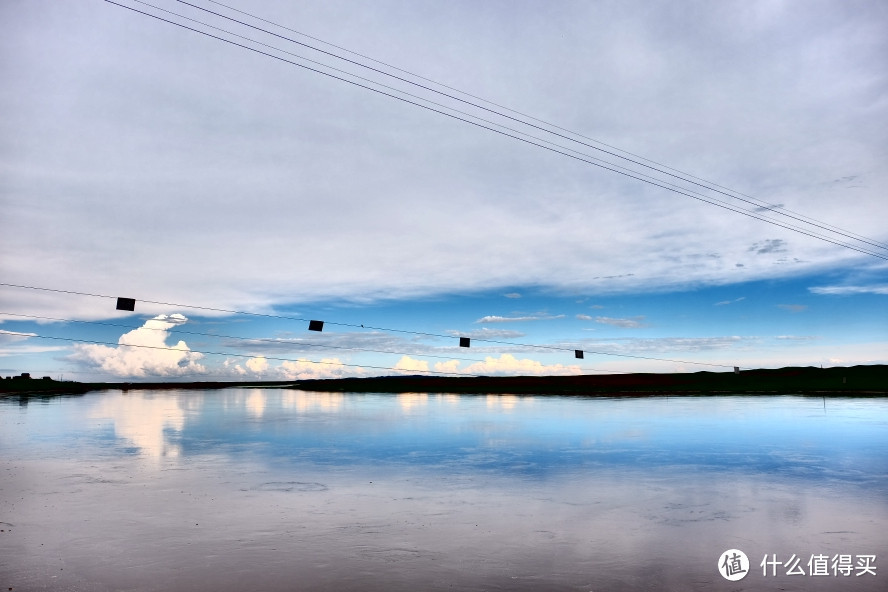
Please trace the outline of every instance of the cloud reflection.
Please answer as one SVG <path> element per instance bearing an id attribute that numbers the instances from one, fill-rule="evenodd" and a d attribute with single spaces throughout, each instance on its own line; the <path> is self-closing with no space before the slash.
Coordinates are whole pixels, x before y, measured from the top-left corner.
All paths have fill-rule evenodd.
<path id="1" fill-rule="evenodd" d="M 260 389 L 253 389 L 246 398 L 245 405 L 248 414 L 259 419 L 263 416 L 265 410 L 267 398 L 266 393 Z"/>
<path id="2" fill-rule="evenodd" d="M 305 413 L 312 410 L 333 411 L 338 411 L 343 407 L 344 395 L 340 393 L 306 392 L 304 391 L 283 391 L 281 395 L 281 404 L 284 409 L 294 409 L 300 413 Z"/>
<path id="3" fill-rule="evenodd" d="M 428 393 L 404 393 L 398 395 L 398 402 L 403 410 L 406 412 L 416 407 L 425 407 L 428 403 Z"/>
<path id="4" fill-rule="evenodd" d="M 505 411 L 510 411 L 514 409 L 519 402 L 519 401 L 525 404 L 533 400 L 531 397 L 524 397 L 520 398 L 514 395 L 486 395 L 486 405 L 489 410 L 493 410 L 497 409 Z"/>
<path id="5" fill-rule="evenodd" d="M 128 441 L 145 455 L 154 458 L 179 456 L 180 451 L 179 447 L 168 442 L 164 432 L 168 429 L 181 433 L 185 426 L 185 412 L 179 404 L 179 398 L 163 396 L 153 396 L 140 394 L 132 396 L 125 395 L 102 397 L 88 416 L 93 419 L 109 419 L 113 422 L 115 435 Z"/>

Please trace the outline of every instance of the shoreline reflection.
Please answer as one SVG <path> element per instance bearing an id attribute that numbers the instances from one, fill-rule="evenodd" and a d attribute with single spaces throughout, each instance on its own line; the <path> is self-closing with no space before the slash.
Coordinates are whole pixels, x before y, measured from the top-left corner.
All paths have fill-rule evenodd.
<path id="1" fill-rule="evenodd" d="M 0 404 L 0 522 L 15 526 L 0 535 L 0 583 L 19 590 L 70 589 L 150 591 L 160 589 L 289 591 L 296 581 L 303 590 L 544 590 L 726 589 L 727 582 L 713 569 L 720 551 L 742 548 L 755 568 L 763 555 L 866 554 L 888 557 L 888 399 L 831 400 L 825 415 L 820 400 L 797 397 L 596 399 L 420 393 L 397 395 L 302 392 L 297 390 L 231 389 L 219 391 L 141 391 L 96 393 L 43 405 Z M 745 589 L 830 590 L 880 590 L 883 574 L 867 579 L 768 577 L 751 572 L 742 583 Z"/>

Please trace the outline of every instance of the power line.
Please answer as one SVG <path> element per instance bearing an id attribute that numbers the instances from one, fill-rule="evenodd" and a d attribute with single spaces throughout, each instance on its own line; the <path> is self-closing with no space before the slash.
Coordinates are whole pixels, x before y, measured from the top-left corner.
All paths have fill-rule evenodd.
<path id="1" fill-rule="evenodd" d="M 602 141 L 517 110 L 421 75 L 336 44 L 308 34 L 223 3 L 216 0 L 206 0 L 209 2 L 246 16 L 307 38 L 386 67 L 472 98 L 507 111 L 581 138 L 634 157 L 719 188 L 755 200 L 756 198 L 672 167 Z M 768 209 L 782 209 L 787 212 L 801 216 L 802 214 L 765 202 L 761 202 L 761 207 Z M 878 246 L 887 247 L 883 242 Z M 143 4 L 142 0 L 134 0 Z M 809 219 L 818 222 L 813 217 Z M 861 237 L 851 234 L 857 238 Z"/>
<path id="2" fill-rule="evenodd" d="M 730 368 L 735 367 L 727 364 L 717 364 L 626 354 L 599 351 L 584 349 L 573 349 L 562 347 L 504 341 L 472 337 L 473 341 L 518 347 L 569 352 L 580 352 L 601 355 L 677 363 Z M 313 319 L 294 317 L 264 313 L 259 313 L 177 303 L 163 302 L 138 298 L 139 302 L 179 308 L 185 308 L 242 315 L 312 323 Z M 406 334 L 453 340 L 456 336 L 408 330 L 373 326 L 366 324 L 347 323 L 332 321 L 323 321 L 324 324 L 337 326 Z M 100 294 L 64 290 L 0 282 L 0 286 L 85 296 L 114 299 L 119 297 Z"/>
<path id="3" fill-rule="evenodd" d="M 357 86 L 422 108 L 491 131 L 561 155 L 617 173 L 627 177 L 677 193 L 684 196 L 737 213 L 789 230 L 826 242 L 888 261 L 888 256 L 877 253 L 817 234 L 813 231 L 803 230 L 799 228 L 788 224 L 784 224 L 771 219 L 756 215 L 745 210 L 735 208 L 713 197 L 696 194 L 691 190 L 686 188 L 680 188 L 661 180 L 656 180 L 632 169 L 626 169 L 612 163 L 602 164 L 587 157 L 578 156 L 563 150 L 574 150 L 559 146 L 555 148 L 501 130 L 440 110 L 375 88 L 313 68 L 249 46 L 205 32 L 171 20 L 127 6 L 118 3 L 111 0 L 105 0 L 106 2 L 161 21 L 210 37 L 262 55 L 276 59 L 283 62 Z M 512 117 L 486 108 L 464 100 L 421 85 L 417 85 L 430 90 L 472 105 L 479 108 L 496 113 L 501 116 L 508 118 L 567 139 L 604 152 L 640 165 L 694 184 L 725 195 L 732 198 L 737 199 L 756 206 L 757 208 L 785 215 L 784 213 L 777 210 L 775 206 L 766 204 L 756 203 L 746 199 L 739 198 L 736 196 L 689 180 L 682 177 L 608 151 L 586 143 L 578 141 L 568 137 Z M 788 216 L 795 219 L 822 229 L 826 229 L 836 234 L 875 246 L 879 248 L 888 249 L 879 244 L 855 237 L 842 231 L 832 230 L 826 226 L 810 222 L 806 222 L 800 218 Z M 396 89 L 382 85 L 378 82 L 372 81 L 347 73 L 347 75 L 356 77 L 374 84 L 417 98 L 424 101 L 431 102 L 424 98 L 417 97 Z M 474 116 L 465 114 L 472 117 L 500 127 L 506 127 Z M 269 47 L 270 46 L 251 39 L 248 41 Z M 524 135 L 529 135 L 509 128 L 505 128 L 516 133 Z M 236 22 L 242 22 L 223 15 L 218 15 Z M 140 0 L 133 0 L 152 7 L 154 6 L 146 3 Z M 551 143 L 533 136 L 529 136 L 542 142 Z M 202 8 L 196 7 L 202 10 L 209 12 L 213 14 L 219 14 Z M 245 37 L 225 31 L 228 33 L 241 38 Z M 200 23 L 218 30 L 218 27 Z M 307 45 L 297 41 L 290 40 L 301 45 Z M 241 23 L 250 27 L 257 28 L 245 23 Z M 278 48 L 272 48 L 278 51 L 285 51 Z M 330 54 L 341 59 L 351 60 Z M 281 36 L 267 31 L 271 35 Z M 323 67 L 334 69 L 329 66 L 323 65 Z M 300 56 L 296 56 L 300 59 L 307 59 Z M 457 111 L 449 107 L 441 107 Z M 188 17 L 181 17 L 194 21 Z M 409 81 L 404 81 L 412 84 L 416 84 Z M 184 4 L 193 5 L 183 1 Z M 382 72 L 382 73 L 390 76 L 392 75 Z M 405 80 L 397 76 L 397 79 Z M 258 30 L 266 31 L 263 28 Z M 168 12 L 164 9 L 158 9 Z M 628 170 L 632 172 L 624 172 Z M 432 104 L 441 105 L 436 103 Z"/>
<path id="4" fill-rule="evenodd" d="M 188 353 L 199 353 L 205 355 L 216 355 L 240 358 L 260 357 L 230 352 L 219 352 L 202 350 L 184 349 L 136 344 L 117 343 L 83 339 L 41 335 L 29 333 L 9 332 L 9 334 L 26 336 L 32 338 L 52 340 L 58 340 L 85 344 L 139 348 L 171 352 Z M 406 370 L 396 368 L 361 364 L 349 364 L 341 362 L 316 361 L 310 360 L 275 357 L 262 355 L 263 359 L 278 361 L 364 368 L 368 368 L 401 372 Z M 409 372 L 475 377 L 479 375 L 465 373 L 415 369 L 410 369 Z"/>
<path id="5" fill-rule="evenodd" d="M 404 78 L 338 55 L 332 52 L 326 51 L 307 44 L 272 32 L 267 30 L 199 6 L 183 0 L 176 0 L 180 3 L 217 16 L 288 41 L 314 50 L 347 62 L 399 80 L 407 83 L 461 102 L 494 114 L 498 115 L 567 140 L 572 141 L 593 149 L 598 150 L 615 157 L 627 160 L 635 164 L 645 167 L 681 180 L 749 204 L 785 216 L 846 237 L 854 239 L 879 248 L 888 250 L 888 246 L 880 243 L 874 243 L 867 239 L 858 237 L 858 235 L 848 234 L 841 229 L 827 225 L 811 218 L 806 221 L 799 217 L 790 214 L 795 213 L 788 210 L 784 211 L 780 211 L 776 206 L 759 201 L 734 191 L 680 171 L 676 169 L 642 158 L 642 160 L 662 166 L 669 170 L 663 170 L 654 166 L 633 159 L 598 147 L 587 143 L 553 131 L 523 120 L 477 104 L 412 81 L 408 80 Z M 583 137 L 576 133 L 544 122 L 540 122 L 560 130 L 561 129 L 576 136 Z M 140 0 L 132 0 L 144 4 L 148 4 Z M 456 91 L 469 96 L 473 96 L 461 91 Z M 483 99 L 479 99 L 489 104 L 494 104 Z M 525 117 L 535 120 L 537 119 L 521 114 Z M 274 23 L 270 23 L 278 27 L 285 28 Z M 621 149 L 620 152 L 631 154 Z M 600 141 L 592 140 L 596 142 L 603 145 Z M 511 109 L 505 108 L 507 111 L 513 111 Z M 497 105 L 501 108 L 505 107 Z"/>
<path id="6" fill-rule="evenodd" d="M 143 330 L 162 331 L 180 334 L 215 338 L 240 340 L 252 343 L 258 342 L 284 346 L 292 346 L 292 349 L 299 349 L 303 347 L 354 351 L 358 352 L 388 354 L 473 362 L 485 362 L 481 359 L 450 356 L 445 356 L 415 352 L 403 352 L 353 347 L 302 342 L 285 341 L 274 339 L 236 336 L 213 333 L 207 333 L 183 330 L 176 326 L 168 328 L 163 328 L 128 325 L 98 321 L 90 321 L 14 313 L 0 311 L 0 315 L 5 315 L 30 319 L 105 326 L 134 330 Z M 602 371 L 590 368 L 583 368 L 585 370 Z"/>
<path id="7" fill-rule="evenodd" d="M 516 134 L 547 144 L 549 146 L 540 146 L 534 142 L 529 142 L 536 146 L 549 149 L 552 147 L 570 152 L 585 158 L 579 158 L 584 162 L 597 166 L 608 165 L 603 167 L 607 169 L 659 187 L 667 189 L 712 205 L 716 205 L 727 208 L 731 211 L 753 217 L 759 220 L 774 224 L 786 229 L 792 230 L 833 244 L 854 250 L 877 257 L 881 257 L 880 255 L 861 249 L 856 248 L 845 243 L 831 240 L 821 235 L 813 233 L 816 231 L 808 231 L 789 224 L 781 224 L 769 219 L 763 217 L 751 216 L 746 210 L 738 210 L 727 204 L 727 202 L 711 196 L 706 196 L 694 190 L 684 187 L 679 186 L 624 166 L 592 156 L 586 153 L 582 152 L 576 150 L 501 124 L 451 107 L 428 99 L 424 97 L 403 91 L 394 87 L 382 84 L 377 81 L 354 74 L 279 48 L 255 40 L 238 34 L 169 10 L 154 5 L 140 0 L 131 0 L 138 3 L 210 28 L 221 32 L 273 50 L 278 51 L 308 62 L 331 70 L 381 87 L 451 111 L 484 123 L 489 124 Z M 723 191 L 717 191 L 717 192 L 754 205 L 759 209 L 783 214 L 783 212 L 777 212 L 772 205 L 756 203 L 756 201 L 751 201 L 733 196 Z M 874 246 L 880 247 L 882 246 L 839 230 L 830 230 L 830 231 Z M 205 9 L 196 6 L 182 0 L 178 0 L 179 2 L 199 9 L 241 24 L 255 28 L 250 25 Z M 421 85 L 416 85 L 451 98 L 455 98 L 463 102 L 486 110 L 495 113 L 497 112 L 479 106 L 474 104 Z M 813 222 L 807 222 L 795 216 L 788 216 L 791 218 L 824 229 L 829 229 L 829 227 Z M 509 117 L 511 119 L 550 133 L 550 131 L 540 127 L 532 125 L 517 119 Z M 608 154 L 634 162 L 635 161 L 607 151 L 602 151 Z M 312 46 L 282 37 L 284 39 L 314 49 Z M 577 141 L 560 134 L 554 134 L 560 137 L 576 142 Z M 690 181 L 696 185 L 712 190 L 710 187 Z M 411 84 L 416 84 L 399 77 L 394 77 L 400 80 L 407 82 Z M 583 145 L 591 147 L 600 150 L 600 149 L 582 142 L 577 142 Z M 369 69 L 387 75 L 391 75 L 373 68 Z M 351 63 L 362 66 L 362 64 L 349 60 L 345 60 Z M 565 154 L 559 150 L 554 150 L 559 153 L 568 156 L 573 156 L 569 154 Z M 688 181 L 677 175 L 670 175 L 676 178 Z M 647 167 L 660 172 L 665 172 L 653 167 Z M 258 30 L 274 35 L 276 35 L 263 29 Z M 323 52 L 336 57 L 340 57 L 328 52 Z M 491 130 L 499 133 L 503 133 L 499 130 Z M 614 167 L 620 170 L 615 170 L 607 167 Z M 590 162 L 586 160 L 587 158 L 596 162 Z M 527 141 L 522 138 L 514 138 L 520 140 Z M 648 166 L 641 163 L 635 163 L 644 166 Z M 423 104 L 418 106 L 426 107 Z M 481 125 L 486 129 L 491 129 Z M 444 113 L 446 116 L 451 114 Z M 505 134 L 512 137 L 511 134 Z M 882 248 L 888 249 L 888 246 Z M 692 175 L 685 175 L 692 177 Z"/>
<path id="8" fill-rule="evenodd" d="M 861 249 L 856 248 L 845 243 L 831 240 L 821 235 L 813 233 L 817 231 L 804 230 L 798 227 L 788 224 L 781 224 L 770 219 L 752 215 L 748 212 L 744 210 L 738 210 L 730 206 L 724 201 L 714 197 L 704 195 L 694 190 L 671 183 L 609 161 L 604 160 L 576 150 L 501 124 L 451 107 L 414 94 L 409 93 L 391 86 L 385 85 L 371 79 L 359 76 L 354 74 L 305 57 L 255 40 L 178 13 L 168 10 L 140 0 L 131 0 L 138 3 L 210 28 L 221 32 L 259 45 L 270 49 L 284 53 L 308 62 L 358 79 L 381 87 L 451 111 L 484 123 L 495 126 L 504 130 L 547 144 L 549 146 L 540 146 L 534 142 L 529 142 L 536 146 L 549 149 L 555 148 L 560 150 L 554 150 L 563 155 L 574 157 L 572 154 L 564 154 L 561 150 L 566 150 L 580 156 L 582 161 L 597 166 L 608 165 L 601 167 L 659 187 L 667 189 L 712 205 L 717 205 L 734 212 L 739 213 L 797 232 L 840 246 L 878 257 L 882 257 L 880 255 Z M 760 209 L 782 214 L 782 212 L 776 212 L 775 207 L 767 204 L 763 205 L 755 202 L 733 196 L 723 191 L 716 191 L 719 193 L 751 204 L 756 206 Z M 196 6 L 182 0 L 178 0 L 179 2 L 222 17 L 247 26 L 252 26 L 242 22 Z M 855 238 L 854 235 L 847 234 L 838 230 L 832 230 L 830 231 L 874 246 L 880 247 L 880 245 L 871 242 L 862 238 Z M 479 106 L 474 104 L 421 85 L 416 85 L 451 98 L 455 98 L 463 102 L 486 110 L 495 113 L 497 112 Z M 814 222 L 807 222 L 795 216 L 788 216 L 791 218 L 824 229 L 830 228 Z M 529 124 L 518 119 L 506 116 L 510 119 L 550 133 L 550 131 L 540 127 Z M 635 161 L 610 152 L 605 150 L 605 153 L 634 162 Z M 311 46 L 282 37 L 287 40 L 309 48 L 316 49 Z M 560 134 L 555 135 L 575 142 L 577 141 Z M 690 181 L 696 185 L 712 190 L 712 189 L 704 185 Z M 391 76 L 391 75 L 370 67 L 371 70 Z M 400 80 L 407 82 L 411 84 L 416 84 L 399 77 L 394 77 Z M 687 181 L 679 176 L 666 173 L 676 178 Z M 345 60 L 351 63 L 362 66 L 364 65 L 349 60 Z M 601 150 L 582 142 L 577 142 L 583 145 Z M 653 167 L 647 167 L 660 172 L 665 172 Z M 276 35 L 263 29 L 258 30 L 274 35 Z M 336 57 L 340 57 L 328 52 L 323 52 Z M 501 133 L 503 133 L 499 130 L 489 130 Z M 527 141 L 522 138 L 514 138 L 524 141 Z M 590 159 L 596 162 L 591 162 L 585 159 Z M 618 171 L 608 167 L 615 167 Z M 511 134 L 504 134 L 513 137 Z M 423 105 L 417 105 L 423 107 L 427 107 Z M 481 125 L 486 129 L 491 129 Z M 444 113 L 446 116 L 451 114 Z M 888 246 L 882 248 L 888 249 Z"/>
<path id="9" fill-rule="evenodd" d="M 290 32 L 294 33 L 348 53 L 436 85 L 472 98 L 559 130 L 656 165 L 720 189 L 723 189 L 752 200 L 761 202 L 759 206 L 769 210 L 781 210 L 817 222 L 834 231 L 842 231 L 843 229 L 829 225 L 824 222 L 803 215 L 797 212 L 764 202 L 744 193 L 726 187 L 637 154 L 569 129 L 470 93 L 385 62 L 288 27 L 215 0 L 206 0 L 214 4 Z M 848 235 L 864 242 L 868 242 L 868 238 L 846 231 Z M 885 243 L 867 243 L 882 248 L 888 248 Z"/>
<path id="10" fill-rule="evenodd" d="M 430 80 L 420 76 L 383 63 L 388 67 L 401 71 L 468 96 L 475 98 L 484 102 L 523 116 L 551 127 L 594 142 L 645 161 L 641 162 L 625 156 L 598 147 L 526 121 L 477 104 L 392 74 L 384 71 L 315 47 L 305 43 L 286 37 L 196 5 L 184 0 L 177 0 L 178 2 L 197 9 L 285 40 L 314 50 L 347 62 L 399 80 L 407 83 L 495 114 L 582 145 L 628 161 L 687 182 L 755 206 L 760 209 L 764 209 L 825 230 L 884 249 L 888 249 L 888 245 L 873 242 L 869 239 L 848 232 L 812 218 L 791 215 L 796 213 L 789 210 L 782 210 L 775 205 L 766 203 L 746 195 L 711 182 L 634 154 L 581 135 L 574 132 L 546 122 L 533 117 L 496 104 L 481 98 Z M 284 29 L 288 28 L 252 15 L 248 15 Z M 644 163 L 649 162 L 668 170 L 663 170 L 649 164 Z M 132 0 L 142 4 L 151 5 L 141 0 Z M 181 15 L 176 15 L 191 20 L 195 20 Z M 367 57 L 362 56 L 375 62 L 382 63 Z M 230 7 L 225 7 L 240 12 Z M 171 12 L 161 8 L 165 12 Z M 201 23 L 211 27 L 212 25 Z"/>

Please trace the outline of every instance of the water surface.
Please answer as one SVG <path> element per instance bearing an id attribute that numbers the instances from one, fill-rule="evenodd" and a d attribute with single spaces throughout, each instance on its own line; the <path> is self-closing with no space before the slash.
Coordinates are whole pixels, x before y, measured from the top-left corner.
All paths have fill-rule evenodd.
<path id="1" fill-rule="evenodd" d="M 460 590 L 885 590 L 888 574 L 888 510 L 888 399 L 823 399 L 787 396 L 598 398 L 493 395 L 308 393 L 296 390 L 228 389 L 217 391 L 107 391 L 82 396 L 0 401 L 0 589 L 5 590 Z M 744 550 L 752 564 L 746 577 L 734 583 L 722 578 L 717 565 L 723 550 Z M 810 557 L 845 555 L 855 567 L 848 575 L 811 576 Z M 875 574 L 856 575 L 858 559 L 875 554 Z M 805 575 L 786 575 L 793 554 Z M 782 562 L 763 575 L 760 563 L 764 557 Z"/>

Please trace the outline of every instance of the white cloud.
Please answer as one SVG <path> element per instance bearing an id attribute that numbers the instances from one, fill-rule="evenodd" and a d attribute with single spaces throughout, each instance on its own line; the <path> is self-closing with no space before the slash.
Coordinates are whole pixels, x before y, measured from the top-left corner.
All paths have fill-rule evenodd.
<path id="1" fill-rule="evenodd" d="M 576 317 L 577 319 L 586 321 L 590 321 L 594 320 L 594 317 L 584 314 L 577 314 Z"/>
<path id="2" fill-rule="evenodd" d="M 65 351 L 67 348 L 63 346 L 50 346 L 28 345 L 19 345 L 7 347 L 0 346 L 0 357 L 17 355 L 36 354 L 52 352 Z"/>
<path id="3" fill-rule="evenodd" d="M 573 375 L 582 373 L 581 367 L 574 365 L 565 365 L 559 364 L 545 365 L 538 361 L 526 358 L 520 359 L 508 353 L 501 355 L 497 358 L 488 356 L 481 362 L 475 362 L 461 369 L 458 359 L 435 364 L 435 370 L 441 372 L 455 372 L 473 375 Z"/>
<path id="4" fill-rule="evenodd" d="M 877 294 L 888 295 L 888 285 L 874 285 L 872 286 L 834 286 L 810 287 L 809 291 L 816 294 L 831 295 Z"/>
<path id="5" fill-rule="evenodd" d="M 405 373 L 425 372 L 429 370 L 429 366 L 427 361 L 413 359 L 404 354 L 394 366 L 394 370 Z"/>
<path id="6" fill-rule="evenodd" d="M 512 293 L 508 293 L 504 295 L 506 298 L 515 299 L 521 298 L 523 296 L 519 293 L 514 292 Z"/>
<path id="7" fill-rule="evenodd" d="M 39 335 L 33 333 L 8 331 L 0 329 L 0 357 L 15 355 L 35 354 L 66 350 L 66 346 L 38 345 L 32 343 L 26 344 L 21 343 Z"/>
<path id="8" fill-rule="evenodd" d="M 245 369 L 235 362 L 229 359 L 223 361 L 222 367 L 225 372 L 233 374 L 237 376 L 241 376 L 247 373 Z"/>
<path id="9" fill-rule="evenodd" d="M 434 368 L 435 372 L 448 373 L 459 373 L 460 360 L 450 360 L 445 362 L 439 362 L 435 363 Z"/>
<path id="10" fill-rule="evenodd" d="M 525 333 L 518 331 L 506 329 L 492 329 L 484 327 L 471 331 L 462 331 L 448 330 L 447 333 L 456 337 L 467 337 L 480 340 L 487 339 L 495 340 L 504 339 L 511 339 L 523 337 Z"/>
<path id="11" fill-rule="evenodd" d="M 592 339 L 588 339 L 572 342 L 561 342 L 552 345 L 566 349 L 581 349 L 587 352 L 596 352 L 633 355 L 656 355 L 666 353 L 673 355 L 677 352 L 705 352 L 718 350 L 743 349 L 761 343 L 761 338 L 754 336 L 721 336 L 719 337 L 670 337 L 648 338 Z"/>
<path id="12" fill-rule="evenodd" d="M 247 360 L 245 364 L 249 370 L 255 373 L 259 374 L 263 373 L 267 371 L 269 367 L 268 360 L 264 357 L 255 357 Z"/>
<path id="13" fill-rule="evenodd" d="M 76 344 L 69 359 L 120 378 L 173 377 L 206 373 L 206 368 L 198 362 L 204 355 L 198 352 L 192 352 L 184 341 L 179 341 L 174 345 L 167 345 L 166 340 L 170 336 L 169 329 L 187 322 L 187 318 L 180 314 L 160 315 L 145 322 L 143 326 L 126 333 L 119 338 L 117 347 L 92 344 Z"/>
<path id="14" fill-rule="evenodd" d="M 31 337 L 35 337 L 38 335 L 35 333 L 18 332 L 8 331 L 0 329 L 0 343 L 10 343 L 25 340 Z"/>
<path id="15" fill-rule="evenodd" d="M 289 380 L 297 380 L 341 378 L 347 375 L 358 375 L 366 373 L 363 368 L 348 367 L 338 358 L 322 358 L 319 363 L 304 359 L 282 362 L 277 371 L 282 378 Z"/>
<path id="16" fill-rule="evenodd" d="M 595 318 L 595 322 L 602 324 L 605 324 L 622 328 L 639 328 L 644 326 L 643 321 L 645 317 L 643 316 L 638 316 L 631 318 L 615 318 L 599 316 Z"/>
<path id="17" fill-rule="evenodd" d="M 745 297 L 740 297 L 735 299 L 717 302 L 714 306 L 723 306 L 728 305 L 745 300 Z"/>
<path id="18" fill-rule="evenodd" d="M 11 52 L 0 103 L 6 135 L 22 141 L 0 147 L 5 179 L 3 249 L 14 245 L 16 256 L 2 259 L 3 281 L 33 285 L 46 276 L 60 289 L 113 293 L 228 309 L 265 311 L 277 304 L 335 298 L 366 300 L 536 287 L 591 294 L 738 282 L 867 265 L 865 256 L 516 142 L 392 100 L 237 50 L 224 60 L 218 45 L 103 3 L 52 3 L 36 0 L 4 12 L 0 33 Z M 691 11 L 701 26 L 675 36 L 683 11 L 671 2 L 561 2 L 548 19 L 536 3 L 499 3 L 479 20 L 472 3 L 421 3 L 405 12 L 402 2 L 350 3 L 348 23 L 334 17 L 339 11 L 283 2 L 274 19 L 283 23 L 310 20 L 321 30 L 331 27 L 357 48 L 370 46 L 406 62 L 399 64 L 500 101 L 506 99 L 554 122 L 776 204 L 885 241 L 888 131 L 870 122 L 888 119 L 888 102 L 873 102 L 872 93 L 884 80 L 884 33 L 888 20 L 879 3 L 816 3 L 801 14 L 774 15 L 762 22 L 742 3 L 696 3 Z M 7 290 L 12 311 L 80 319 L 110 317 L 109 301 Z M 418 196 L 433 215 L 417 216 Z M 801 262 L 774 265 L 776 255 Z M 138 301 L 139 314 L 157 306 Z M 132 117 L 133 99 L 140 101 L 139 117 Z M 300 253 L 298 274 L 289 259 Z M 306 221 L 292 233 L 292 219 Z M 301 109 L 287 108 L 298 95 Z"/>
<path id="19" fill-rule="evenodd" d="M 564 318 L 564 315 L 535 314 L 537 315 L 530 315 L 514 317 L 506 317 L 494 315 L 485 316 L 475 321 L 475 323 L 497 323 L 520 322 L 546 320 L 551 320 Z"/>

